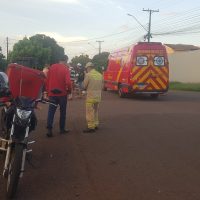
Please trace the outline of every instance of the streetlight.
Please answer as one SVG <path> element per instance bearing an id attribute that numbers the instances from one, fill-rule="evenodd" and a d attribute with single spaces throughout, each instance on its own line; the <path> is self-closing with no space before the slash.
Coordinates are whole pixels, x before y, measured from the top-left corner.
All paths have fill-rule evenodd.
<path id="1" fill-rule="evenodd" d="M 133 17 L 136 21 L 144 30 L 148 32 L 148 31 L 140 22 L 136 17 L 129 13 L 127 13 L 127 15 Z"/>

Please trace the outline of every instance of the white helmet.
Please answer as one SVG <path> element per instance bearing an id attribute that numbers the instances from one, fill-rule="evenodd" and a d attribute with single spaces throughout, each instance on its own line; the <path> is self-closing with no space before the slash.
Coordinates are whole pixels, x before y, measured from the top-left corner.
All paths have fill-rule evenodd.
<path id="1" fill-rule="evenodd" d="M 80 67 L 83 65 L 80 63 L 78 63 L 77 66 Z"/>

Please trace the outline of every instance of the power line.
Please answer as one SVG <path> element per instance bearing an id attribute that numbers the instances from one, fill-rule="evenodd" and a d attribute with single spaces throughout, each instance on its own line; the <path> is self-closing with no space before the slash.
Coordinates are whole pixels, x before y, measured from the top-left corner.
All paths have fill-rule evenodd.
<path id="1" fill-rule="evenodd" d="M 94 48 L 96 51 L 97 48 L 89 42 L 87 43 Z"/>
<path id="2" fill-rule="evenodd" d="M 200 30 L 200 22 L 199 24 L 200 18 L 200 14 L 196 15 L 195 15 L 185 18 L 187 19 L 181 19 L 175 22 L 176 23 L 171 23 L 170 26 L 166 26 L 164 30 L 162 29 L 158 29 L 155 33 L 154 31 L 153 35 L 166 35 L 183 32 L 192 32 Z M 162 32 L 159 32 L 159 30 L 162 30 Z"/>
<path id="3" fill-rule="evenodd" d="M 166 29 L 167 33 L 169 30 L 173 30 L 178 28 L 179 27 L 187 27 L 189 25 L 195 24 L 199 24 L 200 18 L 200 13 L 199 15 L 200 8 L 197 9 L 193 9 L 186 11 L 180 15 L 181 14 L 174 16 L 165 18 L 165 19 L 155 22 L 156 27 L 160 27 L 153 31 L 155 32 L 156 30 L 157 32 L 162 30 L 162 32 L 165 32 Z M 164 25 L 164 29 L 163 27 Z"/>
<path id="4" fill-rule="evenodd" d="M 131 29 L 123 31 L 116 33 L 106 35 L 98 37 L 91 38 L 83 40 L 80 40 L 68 42 L 58 42 L 60 43 L 64 43 L 68 44 L 73 43 L 84 42 L 88 42 L 89 41 L 101 39 L 110 37 L 118 35 L 132 31 L 136 29 L 137 28 L 131 28 Z"/>
<path id="5" fill-rule="evenodd" d="M 194 14 L 196 15 L 189 16 L 183 17 L 185 18 L 180 18 L 176 20 L 176 18 L 174 18 L 173 22 L 171 21 L 167 22 L 169 23 L 164 23 L 162 20 L 162 24 L 166 25 L 165 26 L 164 30 L 159 25 L 158 23 L 157 26 L 158 27 L 160 27 L 160 28 L 155 31 L 157 31 L 161 30 L 164 31 L 166 28 L 167 32 L 169 30 L 177 29 L 179 27 L 187 27 L 188 25 L 192 25 L 199 24 L 200 18 L 200 14 Z"/>

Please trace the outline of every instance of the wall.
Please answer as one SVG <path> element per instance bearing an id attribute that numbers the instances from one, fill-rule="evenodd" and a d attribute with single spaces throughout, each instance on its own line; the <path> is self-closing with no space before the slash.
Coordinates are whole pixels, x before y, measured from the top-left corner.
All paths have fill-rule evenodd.
<path id="1" fill-rule="evenodd" d="M 180 52 L 176 52 L 168 55 L 169 59 L 170 81 L 186 82 L 191 83 L 200 83 L 200 50 L 195 50 L 197 51 Z"/>

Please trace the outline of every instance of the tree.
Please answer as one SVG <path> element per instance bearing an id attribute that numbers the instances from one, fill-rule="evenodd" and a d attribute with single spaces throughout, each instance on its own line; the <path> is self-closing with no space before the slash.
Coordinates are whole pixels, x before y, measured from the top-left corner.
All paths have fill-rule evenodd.
<path id="1" fill-rule="evenodd" d="M 6 60 L 4 55 L 1 53 L 2 49 L 0 46 L 0 71 L 5 71 L 7 64 L 7 60 Z"/>
<path id="2" fill-rule="evenodd" d="M 81 66 L 85 66 L 87 62 L 91 61 L 91 60 L 88 55 L 83 55 L 83 54 L 79 56 L 74 56 L 76 57 L 72 58 L 71 62 L 72 66 L 77 67 L 75 66 L 79 63 L 83 65 Z"/>
<path id="3" fill-rule="evenodd" d="M 58 45 L 56 41 L 55 40 L 55 39 L 49 37 L 43 34 L 37 34 L 37 35 L 30 37 L 30 42 L 31 40 L 34 44 L 38 45 L 36 44 L 41 44 L 43 48 L 51 50 L 50 51 L 49 59 L 51 64 L 54 63 L 58 62 L 61 57 L 63 57 L 64 53 L 64 48 Z"/>
<path id="4" fill-rule="evenodd" d="M 9 53 L 9 61 L 12 62 L 16 62 L 20 60 L 32 59 L 35 66 L 29 66 L 32 67 L 36 67 L 41 70 L 46 63 L 50 63 L 50 64 L 58 62 L 58 61 L 64 54 L 64 48 L 59 46 L 54 39 L 42 34 L 38 34 L 36 35 L 29 38 L 29 40 L 26 36 L 23 40 L 21 40 L 13 46 L 13 51 Z"/>
<path id="5" fill-rule="evenodd" d="M 96 67 L 96 69 L 100 72 L 102 72 L 102 68 L 103 66 L 105 70 L 107 68 L 108 60 L 109 53 L 107 52 L 101 52 L 103 53 L 94 56 L 92 60 L 92 61 Z"/>

